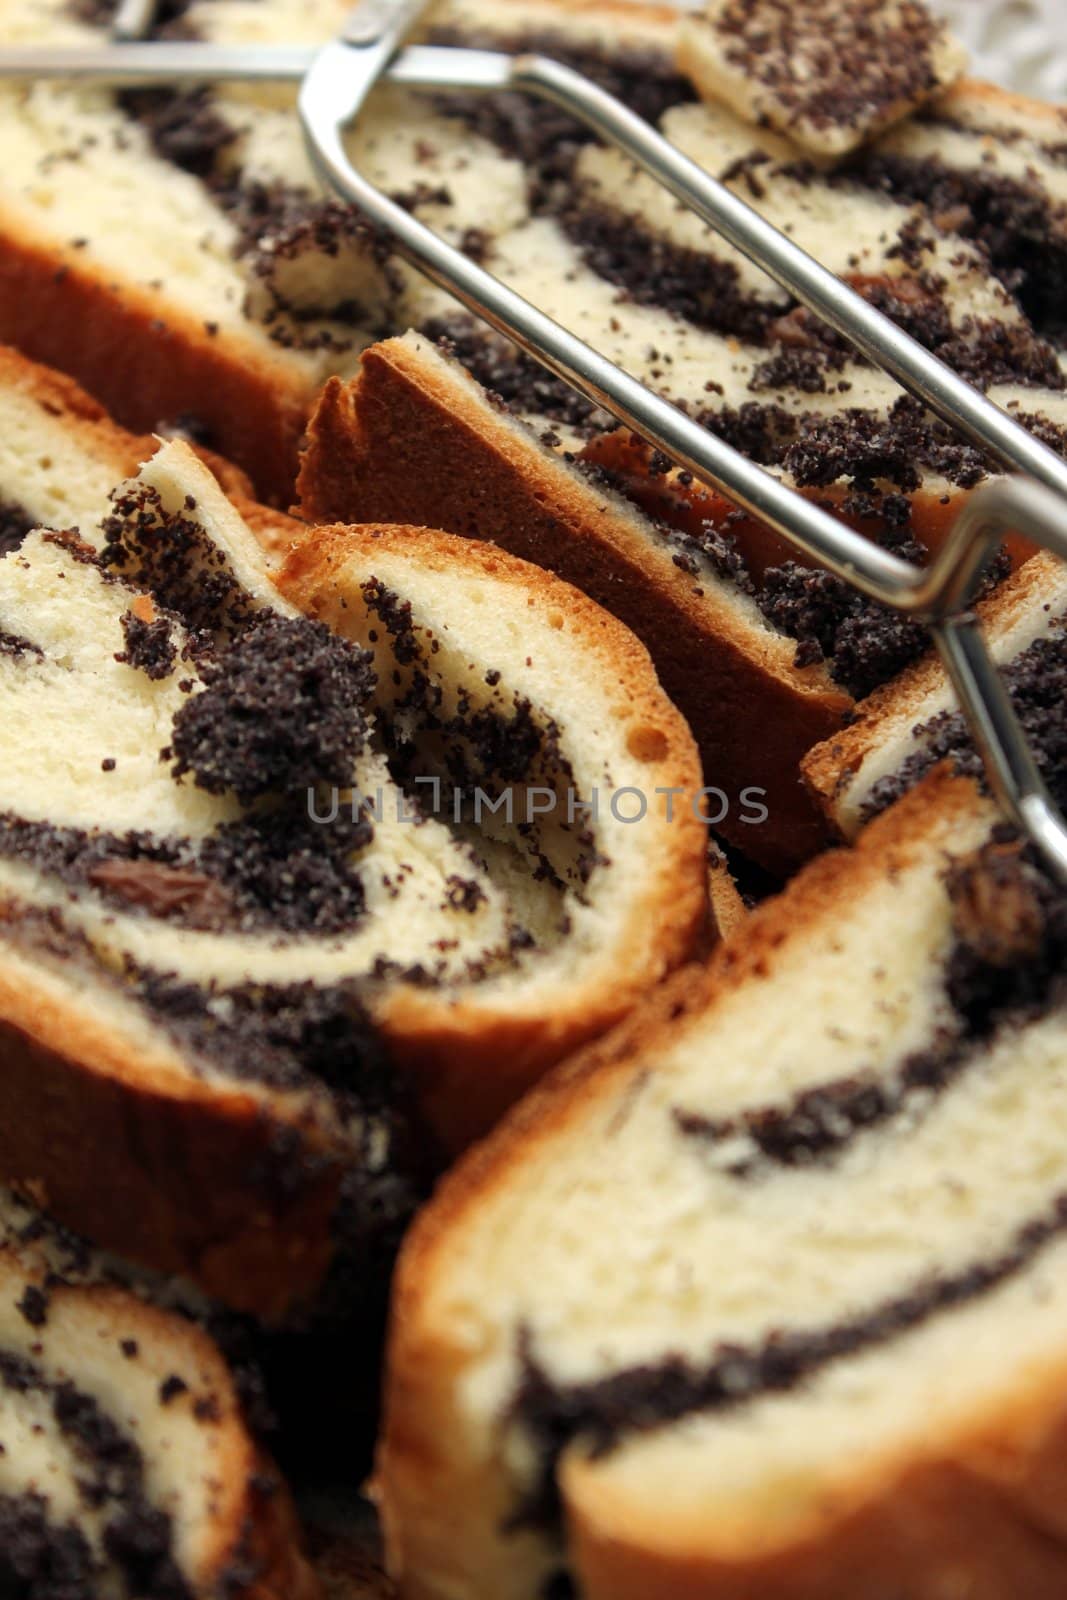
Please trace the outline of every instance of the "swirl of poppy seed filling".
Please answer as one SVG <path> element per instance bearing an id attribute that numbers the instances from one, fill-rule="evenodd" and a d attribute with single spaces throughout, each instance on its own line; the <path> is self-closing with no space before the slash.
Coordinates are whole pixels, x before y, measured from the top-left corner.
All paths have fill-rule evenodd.
<path id="1" fill-rule="evenodd" d="M 890 1081 L 860 1077 L 811 1089 L 784 1108 L 764 1108 L 721 1123 L 674 1112 L 674 1122 L 684 1136 L 713 1144 L 745 1136 L 753 1154 L 722 1169 L 745 1184 L 775 1166 L 810 1168 L 833 1160 L 852 1143 L 906 1110 L 913 1096 L 922 1115 L 968 1068 L 988 1041 L 1062 1009 L 1067 999 L 1067 891 L 1052 881 L 1011 825 L 997 824 L 977 850 L 950 863 L 944 873 L 954 935 L 942 978 L 955 1021 L 926 1050 L 909 1058 Z M 1031 1266 L 1043 1251 L 1067 1232 L 1067 1190 L 1008 1235 L 1001 1247 L 950 1271 L 935 1271 L 865 1310 L 835 1323 L 779 1329 L 757 1343 L 718 1345 L 706 1365 L 674 1354 L 584 1383 L 557 1382 L 537 1355 L 536 1336 L 526 1324 L 517 1333 L 521 1377 L 506 1419 L 534 1449 L 535 1468 L 506 1525 L 507 1532 L 528 1529 L 559 1535 L 561 1511 L 557 1469 L 564 1452 L 578 1444 L 597 1460 L 630 1439 L 693 1415 L 733 1411 L 764 1397 L 789 1393 L 830 1365 L 888 1342 L 997 1289 Z"/>
<path id="2" fill-rule="evenodd" d="M 963 171 L 950 168 L 933 156 L 922 158 L 876 149 L 858 153 L 848 171 L 862 182 L 898 198 L 921 203 L 936 216 L 952 217 L 955 231 L 983 245 L 996 272 L 1019 301 L 1037 332 L 1062 344 L 1067 335 L 1064 307 L 1067 290 L 1067 209 L 1051 202 L 1033 180 L 1006 175 L 983 165 Z M 953 130 L 953 119 L 928 112 L 919 122 L 935 131 L 940 127 Z M 1062 162 L 1063 143 L 1046 148 L 1045 153 Z"/>
<path id="3" fill-rule="evenodd" d="M 945 881 L 953 907 L 954 943 L 947 962 L 945 985 L 954 1025 L 942 1025 L 930 1045 L 909 1055 L 886 1079 L 863 1073 L 805 1090 L 783 1106 L 757 1107 L 733 1118 L 717 1120 L 675 1110 L 674 1120 L 681 1133 L 711 1146 L 740 1144 L 746 1153 L 731 1156 L 726 1170 L 740 1178 L 758 1177 L 768 1166 L 807 1168 L 834 1160 L 863 1136 L 892 1119 L 928 1107 L 974 1064 L 977 1049 L 1001 1027 L 1016 1026 L 1062 1004 L 1067 970 L 1067 897 L 1040 868 L 1033 846 L 1024 846 L 1011 826 L 1002 823 L 976 855 L 952 863 Z"/>
<path id="4" fill-rule="evenodd" d="M 191 697 L 175 716 L 172 746 L 176 780 L 190 772 L 198 786 L 213 794 L 235 793 L 244 806 L 272 791 L 303 791 L 320 784 L 343 786 L 350 781 L 354 762 L 365 746 L 369 730 L 364 708 L 376 684 L 370 656 L 316 622 L 268 615 L 253 622 L 221 662 L 205 663 L 200 676 L 205 687 Z"/>
<path id="5" fill-rule="evenodd" d="M 704 1368 L 678 1357 L 632 1368 L 586 1384 L 565 1385 L 554 1382 L 540 1365 L 528 1330 L 518 1335 L 524 1376 L 511 1410 L 512 1425 L 523 1429 L 539 1456 L 536 1478 L 507 1523 L 508 1530 L 558 1531 L 561 1514 L 557 1469 L 565 1451 L 580 1442 L 595 1458 L 604 1457 L 633 1435 L 661 1428 L 695 1414 L 729 1412 L 767 1396 L 787 1394 L 831 1364 L 872 1349 L 993 1291 L 1030 1266 L 1044 1249 L 1067 1232 L 1067 1194 L 1058 1194 L 1044 1213 L 1018 1230 L 1000 1253 L 943 1276 L 933 1275 L 852 1319 L 829 1326 L 814 1325 L 779 1333 L 758 1345 L 721 1347 L 715 1358 Z"/>
<path id="6" fill-rule="evenodd" d="M 0 1591 L 13 1600 L 76 1600 L 91 1593 L 95 1564 L 90 1546 L 79 1528 L 71 1522 L 56 1525 L 49 1517 L 47 1501 L 39 1494 L 29 1491 L 23 1495 L 0 1494 Z"/>
<path id="7" fill-rule="evenodd" d="M 431 660 L 439 641 L 413 622 L 410 601 L 367 578 L 363 595 L 399 671 L 411 668 L 411 684 L 399 704 L 380 703 L 370 654 L 308 617 L 282 614 L 243 587 L 191 494 L 171 509 L 143 478 L 115 490 L 98 552 L 73 533 L 41 534 L 40 559 L 61 551 L 60 575 L 104 596 L 122 629 L 117 660 L 165 693 L 172 731 L 158 758 L 177 784 L 224 800 L 222 817 L 201 834 L 117 829 L 0 812 L 0 859 L 41 877 L 51 905 L 15 905 L 4 917 L 9 937 L 27 948 L 91 968 L 159 1023 L 190 1059 L 191 1070 L 217 1070 L 289 1091 L 323 1087 L 354 1137 L 365 1137 L 376 1196 L 366 1209 L 392 1238 L 422 1189 L 409 1113 L 386 1066 L 366 1008 L 369 988 L 398 982 L 434 987 L 454 970 L 473 983 L 537 942 L 494 898 L 493 868 L 477 850 L 476 827 L 465 834 L 434 821 L 450 870 L 440 873 L 441 937 L 424 937 L 425 955 L 393 959 L 386 930 L 350 970 L 333 957 L 347 935 L 372 933 L 364 875 L 376 869 L 373 842 L 391 823 L 358 798 L 359 761 L 368 754 L 400 805 L 422 770 L 426 734 L 438 740 L 442 788 L 449 802 L 460 787 L 520 785 L 534 773 L 562 782 L 573 777 L 553 721 L 488 670 L 483 700 L 474 685 L 448 701 Z M 325 976 L 311 981 L 255 981 L 258 945 L 249 944 L 230 978 L 215 980 L 192 944 L 195 967 L 184 973 L 182 947 L 149 938 L 144 956 L 133 957 L 137 928 L 114 959 L 99 960 L 93 928 L 100 904 L 105 945 L 112 911 L 190 934 L 264 936 L 267 956 L 294 941 L 324 941 Z M 565 842 L 577 858 L 573 871 L 543 854 L 537 826 L 516 840 L 536 895 L 556 908 L 557 932 L 566 933 L 565 895 L 581 890 L 600 860 L 592 837 L 574 829 Z M 57 671 L 49 652 L 12 634 L 4 650 L 28 674 Z M 465 948 L 459 920 L 477 919 L 487 903 L 494 921 Z M 332 789 L 357 798 L 312 812 L 307 795 Z M 384 865 L 378 875 L 392 899 L 403 892 L 404 856 L 393 884 Z M 300 1179 L 300 1150 L 283 1160 Z M 421 903 L 439 891 L 430 872 Z M 307 970 L 321 970 L 312 949 Z"/>
<path id="8" fill-rule="evenodd" d="M 5 935 L 30 955 L 41 953 L 60 961 L 92 966 L 101 982 L 120 987 L 185 1053 L 188 1070 L 196 1076 L 205 1062 L 235 1079 L 296 1093 L 317 1084 L 327 1091 L 351 1151 L 330 1228 L 336 1247 L 327 1281 L 315 1307 L 317 1325 L 358 1327 L 365 1336 L 385 1322 L 389 1274 L 403 1235 L 429 1187 L 427 1146 L 407 1090 L 365 1005 L 364 982 L 203 984 L 128 964 L 121 977 L 101 972 L 87 943 L 52 914 L 19 908 L 16 922 L 0 908 Z M 278 1136 L 260 1159 L 258 1178 L 269 1192 L 295 1197 L 320 1178 L 323 1157 L 313 1135 L 293 1126 Z M 228 1318 L 212 1324 L 210 1332 L 237 1363 L 236 1373 L 242 1397 L 264 1431 L 274 1424 L 265 1409 L 258 1373 L 248 1359 L 248 1341 L 238 1319 Z M 414 971 L 391 975 L 418 982 L 425 976 Z M 80 1271 L 80 1258 L 73 1257 L 70 1270 Z"/>
<path id="9" fill-rule="evenodd" d="M 192 1491 L 187 1499 L 161 1492 L 166 1470 L 157 1427 L 193 1428 L 210 1456 L 217 1427 L 238 1428 L 259 1444 L 277 1436 L 278 1420 L 267 1394 L 264 1359 L 270 1343 L 260 1326 L 205 1299 L 187 1284 L 157 1277 L 95 1248 L 12 1190 L 0 1190 L 0 1261 L 6 1305 L 18 1313 L 0 1357 L 0 1456 L 6 1460 L 8 1486 L 0 1496 L 0 1593 L 12 1600 L 84 1600 L 103 1592 L 146 1600 L 192 1600 L 194 1585 L 185 1574 L 186 1531 L 195 1532 L 199 1512 L 216 1517 L 216 1485 L 182 1460 Z M 216 1575 L 221 1595 L 258 1577 L 258 1564 L 243 1536 L 216 1554 L 226 1565 Z M 201 1330 L 225 1361 L 224 1392 L 231 1384 L 236 1413 L 196 1355 Z M 265 1457 L 247 1486 L 250 1496 L 268 1498 L 282 1487 Z M 173 1364 L 159 1364 L 157 1337 L 167 1323 Z M 102 1372 L 105 1388 L 94 1391 Z"/>
<path id="10" fill-rule="evenodd" d="M 0 857 L 69 890 L 87 891 L 116 909 L 198 932 L 329 938 L 349 933 L 362 923 L 367 904 L 358 858 L 375 837 L 370 815 L 342 806 L 329 822 L 310 816 L 306 791 L 323 783 L 349 787 L 357 758 L 369 739 L 368 708 L 375 681 L 368 654 L 311 620 L 258 610 L 197 518 L 193 498 L 172 513 L 146 482 L 116 492 L 99 555 L 70 533 L 44 537 L 72 562 L 95 569 L 107 586 L 126 584 L 139 593 L 122 619 L 126 646 L 117 659 L 158 681 L 161 658 L 175 675 L 188 671 L 170 745 L 159 753 L 179 781 L 191 779 L 210 794 L 236 794 L 244 812 L 196 838 L 71 826 L 9 813 L 0 815 Z M 57 907 L 38 916 L 17 907 L 5 919 L 8 936 L 27 947 L 93 966 L 101 979 L 141 1005 L 197 1061 L 210 1062 L 232 1074 L 287 1089 L 327 1085 L 337 1111 L 375 1147 L 367 1169 L 386 1185 L 366 1213 L 392 1235 L 415 1201 L 405 1151 L 414 1141 L 362 997 L 363 983 L 374 976 L 433 982 L 433 971 L 401 966 L 351 982 L 219 985 L 140 968 L 128 958 L 122 973 L 100 964 Z M 6 634 L 2 649 L 17 661 L 46 661 L 41 647 Z M 470 901 L 477 886 L 449 884 L 450 905 Z M 283 1162 L 299 1174 L 301 1149 Z"/>
<path id="11" fill-rule="evenodd" d="M 385 632 L 399 670 L 394 676 L 395 698 L 378 707 L 377 724 L 393 778 L 403 787 L 418 816 L 429 744 L 441 809 L 462 829 L 470 826 L 473 803 L 474 829 L 483 799 L 492 813 L 497 804 L 513 800 L 515 787 L 534 781 L 558 794 L 575 793 L 575 771 L 564 749 L 559 725 L 517 690 L 509 690 L 492 667 L 483 675 L 491 703 L 479 703 L 464 686 L 447 707 L 442 684 L 433 677 L 432 662 L 441 641 L 414 623 L 411 604 L 373 577 L 362 584 L 362 596 L 372 617 L 381 625 L 368 633 L 373 643 Z M 548 886 L 562 917 L 562 931 L 570 929 L 564 898 L 569 891 L 580 900 L 595 869 L 611 864 L 599 849 L 592 826 L 541 827 L 535 818 L 515 822 L 514 843 L 534 882 Z M 481 901 L 477 883 L 457 881 L 450 886 L 453 903 L 471 910 Z M 513 928 L 512 949 L 528 948 L 534 941 L 526 928 Z"/>
<path id="12" fill-rule="evenodd" d="M 329 822 L 312 819 L 305 799 L 309 786 L 352 782 L 353 764 L 370 739 L 369 704 L 375 682 L 368 655 L 316 622 L 256 608 L 187 499 L 177 511 L 168 511 L 154 487 L 140 483 L 117 490 L 99 554 L 72 534 L 42 536 L 77 568 L 90 568 L 107 592 L 128 584 L 132 607 L 123 614 L 124 666 L 158 682 L 161 634 L 145 653 L 131 646 L 130 617 L 155 612 L 148 629 L 163 625 L 171 675 L 185 673 L 171 743 L 158 754 L 180 782 L 240 797 L 242 813 L 197 838 L 74 826 L 7 813 L 0 815 L 0 858 L 72 894 L 72 904 L 95 895 L 109 908 L 194 932 L 335 938 L 359 926 L 367 910 L 358 857 L 375 837 L 369 817 L 343 809 Z M 433 983 L 434 973 L 416 969 L 315 982 L 186 980 L 179 972 L 142 966 L 127 954 L 120 964 L 100 960 L 93 941 L 67 918 L 65 896 L 49 906 L 25 905 L 17 895 L 0 908 L 5 937 L 31 957 L 92 970 L 95 979 L 141 1009 L 175 1043 L 192 1075 L 217 1073 L 284 1091 L 325 1091 L 360 1167 L 332 1221 L 338 1248 L 334 1274 L 350 1281 L 348 1304 L 376 1316 L 395 1248 L 425 1188 L 424 1155 L 403 1088 L 366 1008 L 366 983 L 377 975 Z M 267 1156 L 266 1183 L 297 1193 L 322 1166 L 312 1138 L 295 1129 Z M 22 671 L 49 664 L 46 652 L 30 641 L 8 638 L 4 648 Z M 132 1554 L 150 1555 L 149 1524 L 117 1523 L 111 1538 L 117 1552 L 127 1533 Z M 39 1507 L 17 1507 L 19 1549 L 27 1552 L 41 1531 Z M 130 1592 L 180 1600 L 155 1578 L 135 1578 Z M 56 1530 L 46 1526 L 43 1561 L 50 1562 Z"/>
<path id="13" fill-rule="evenodd" d="M 117 490 L 99 555 L 68 535 L 52 535 L 73 558 L 152 596 L 156 619 L 147 623 L 130 612 L 122 619 L 127 648 L 118 657 L 154 681 L 179 667 L 172 631 L 177 624 L 187 633 L 181 657 L 188 663 L 187 696 L 174 719 L 172 741 L 161 753 L 179 780 L 187 774 L 210 794 L 235 793 L 246 815 L 221 824 L 200 840 L 70 827 L 0 815 L 0 855 L 34 867 L 72 886 L 90 887 L 118 906 L 197 929 L 339 934 L 355 926 L 364 913 L 365 895 L 354 856 L 374 838 L 371 819 L 342 809 L 328 824 L 310 818 L 306 792 L 319 784 L 346 785 L 369 736 L 366 708 L 375 684 L 368 655 L 312 620 L 258 612 L 195 517 L 195 503 L 168 513 L 155 490 L 143 484 Z M 42 653 L 30 642 L 5 634 L 0 646 L 6 654 Z"/>
<path id="14" fill-rule="evenodd" d="M 144 1458 L 138 1446 L 93 1397 L 80 1391 L 73 1382 L 50 1380 L 32 1361 L 12 1351 L 0 1350 L 0 1388 L 15 1396 L 36 1393 L 47 1402 L 56 1430 L 79 1466 L 74 1483 L 83 1506 L 106 1514 L 101 1537 L 102 1556 L 118 1571 L 128 1593 L 154 1600 L 192 1600 L 192 1594 L 177 1562 L 170 1516 L 153 1505 L 147 1496 Z M 92 1592 L 92 1582 L 99 1576 L 97 1558 L 76 1524 L 52 1522 L 44 1493 L 30 1492 L 22 1496 L 0 1495 L 0 1573 L 5 1593 L 26 1600 L 76 1600 Z"/>

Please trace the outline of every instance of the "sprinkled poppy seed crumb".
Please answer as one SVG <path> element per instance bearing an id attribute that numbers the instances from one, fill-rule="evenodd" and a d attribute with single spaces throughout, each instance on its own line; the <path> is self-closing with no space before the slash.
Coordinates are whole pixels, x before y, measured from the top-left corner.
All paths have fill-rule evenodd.
<path id="1" fill-rule="evenodd" d="M 174 776 L 192 775 L 197 785 L 213 795 L 232 790 L 244 805 L 270 792 L 290 793 L 320 784 L 345 785 L 351 781 L 354 763 L 369 735 L 365 709 L 375 682 L 370 656 L 330 633 L 324 624 L 269 615 L 254 623 L 221 662 L 204 665 L 204 688 L 184 703 L 173 720 Z"/>

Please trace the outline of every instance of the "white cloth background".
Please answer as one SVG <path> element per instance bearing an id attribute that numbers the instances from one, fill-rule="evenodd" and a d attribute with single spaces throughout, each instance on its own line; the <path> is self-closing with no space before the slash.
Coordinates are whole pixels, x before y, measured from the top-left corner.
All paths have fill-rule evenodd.
<path id="1" fill-rule="evenodd" d="M 973 73 L 1003 85 L 1053 102 L 1067 103 L 1067 0 L 933 0 L 935 8 L 949 19 L 955 31 L 971 51 Z"/>
<path id="2" fill-rule="evenodd" d="M 929 0 L 932 8 L 948 18 L 956 32 L 971 52 L 973 74 L 1016 90 L 1059 103 L 1067 103 L 1067 0 Z M 702 0 L 675 0 L 685 9 L 701 10 Z"/>

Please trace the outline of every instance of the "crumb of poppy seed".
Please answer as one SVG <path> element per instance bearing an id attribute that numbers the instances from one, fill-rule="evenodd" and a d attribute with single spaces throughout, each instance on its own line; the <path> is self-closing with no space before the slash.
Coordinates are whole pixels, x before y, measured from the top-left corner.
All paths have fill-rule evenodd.
<path id="1" fill-rule="evenodd" d="M 421 653 L 418 641 L 417 630 L 412 618 L 411 601 L 404 600 L 375 577 L 371 577 L 362 584 L 362 592 L 367 606 L 381 621 L 391 639 L 393 655 L 399 664 L 407 665 L 418 659 Z"/>
<path id="2" fill-rule="evenodd" d="M 196 177 L 207 178 L 213 174 L 220 156 L 239 136 L 236 128 L 229 125 L 217 111 L 212 94 L 207 88 L 198 87 L 185 91 L 162 89 L 138 89 L 125 91 L 118 97 L 121 108 L 144 128 L 156 153 L 165 160 Z"/>
<path id="3" fill-rule="evenodd" d="M 48 1297 L 42 1289 L 33 1285 L 28 1285 L 17 1305 L 17 1309 L 27 1323 L 32 1327 L 39 1328 L 46 1324 L 48 1313 Z"/>
<path id="4" fill-rule="evenodd" d="M 795 663 L 799 668 L 825 659 L 833 679 L 859 701 L 924 654 L 931 642 L 925 625 L 866 598 L 835 575 L 790 561 L 766 571 L 757 602 L 766 617 L 777 627 L 799 641 Z M 879 542 L 906 560 L 922 566 L 927 556 L 915 541 L 901 535 L 899 524 L 883 526 Z M 1011 562 L 1003 548 L 988 566 L 980 593 L 986 594 L 1007 575 Z"/>
<path id="5" fill-rule="evenodd" d="M 246 804 L 270 792 L 291 792 L 321 784 L 347 785 L 351 780 L 355 760 L 369 735 L 365 708 L 376 681 L 370 655 L 331 633 L 323 623 L 268 615 L 254 622 L 220 662 L 204 665 L 204 688 L 182 705 L 173 719 L 173 772 L 177 778 L 191 772 L 196 785 L 215 795 L 231 790 Z"/>
<path id="6" fill-rule="evenodd" d="M 469 880 L 455 874 L 448 876 L 446 887 L 446 900 L 451 909 L 472 913 L 487 899 L 485 892 L 475 880 Z"/>
<path id="7" fill-rule="evenodd" d="M 757 600 L 762 612 L 775 627 L 799 641 L 794 662 L 799 669 L 826 659 L 833 679 L 859 700 L 920 656 L 928 646 L 929 636 L 923 625 L 869 601 L 833 574 L 789 561 L 767 571 Z"/>
<path id="8" fill-rule="evenodd" d="M 159 493 L 150 485 L 138 482 L 118 488 L 111 496 L 113 509 L 101 525 L 105 541 L 98 556 L 91 547 L 73 543 L 71 535 L 53 536 L 75 558 L 99 566 L 103 571 L 117 570 L 128 583 L 150 595 L 161 610 L 178 615 L 191 636 L 190 646 L 198 655 L 210 648 L 216 635 L 231 636 L 255 618 L 254 606 L 229 567 L 227 560 L 200 523 L 187 514 L 196 507 L 168 511 Z"/>
<path id="9" fill-rule="evenodd" d="M 147 623 L 129 610 L 121 620 L 126 646 L 125 651 L 116 654 L 115 659 L 145 673 L 149 679 L 158 681 L 168 676 L 177 662 L 177 651 L 168 621 L 164 616 Z"/>
<path id="10" fill-rule="evenodd" d="M 173 1373 L 160 1383 L 159 1396 L 161 1405 L 166 1406 L 182 1395 L 188 1392 L 188 1385 L 185 1380 Z"/>

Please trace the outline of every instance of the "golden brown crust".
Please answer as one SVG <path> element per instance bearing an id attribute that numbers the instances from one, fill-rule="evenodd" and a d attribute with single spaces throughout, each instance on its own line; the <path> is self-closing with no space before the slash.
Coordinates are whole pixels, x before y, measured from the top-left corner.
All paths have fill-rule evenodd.
<path id="1" fill-rule="evenodd" d="M 116 483 L 137 473 L 141 465 L 159 449 L 159 439 L 151 434 L 135 434 L 118 425 L 102 405 L 66 373 L 32 360 L 8 345 L 0 344 L 0 389 L 22 393 L 27 402 L 62 420 L 64 431 L 76 438 L 80 451 L 104 463 L 113 472 Z M 286 545 L 301 531 L 301 523 L 252 501 L 252 483 L 247 475 L 225 458 L 194 443 L 190 446 L 212 472 L 227 495 L 232 498 L 256 532 L 256 522 L 264 530 L 264 543 L 283 541 Z"/>
<path id="2" fill-rule="evenodd" d="M 791 668 L 793 645 L 753 626 L 727 601 L 705 593 L 599 493 L 555 466 L 537 443 L 500 415 L 460 373 L 423 359 L 407 342 L 391 340 L 365 353 L 359 377 L 348 387 L 336 379 L 327 385 L 310 426 L 298 484 L 302 514 L 311 520 L 429 522 L 472 540 L 490 541 L 565 578 L 626 622 L 649 649 L 664 688 L 688 719 L 704 758 L 705 780 L 731 798 L 730 815 L 719 826 L 725 836 L 773 870 L 786 871 L 825 843 L 825 832 L 800 784 L 797 767 L 806 750 L 838 728 L 851 700 L 818 673 L 799 674 Z M 768 821 L 757 828 L 738 821 L 745 788 L 765 789 Z"/>
<path id="3" fill-rule="evenodd" d="M 749 909 L 740 893 L 727 860 L 714 848 L 709 857 L 709 891 L 713 921 L 719 941 L 727 939 L 747 920 Z"/>
<path id="4" fill-rule="evenodd" d="M 240 1090 L 222 1090 L 188 1075 L 150 1075 L 146 1061 L 103 1022 L 93 1027 L 80 1012 L 76 1021 L 51 993 L 0 969 L 0 1172 L 59 1220 L 99 1245 L 155 1269 L 188 1277 L 220 1301 L 270 1320 L 279 1319 L 313 1297 L 325 1276 L 334 1248 L 330 1227 L 341 1184 L 344 1161 L 339 1148 L 310 1132 L 303 1161 L 292 1121 Z"/>
<path id="5" fill-rule="evenodd" d="M 67 371 L 105 404 L 122 426 L 145 433 L 186 413 L 204 423 L 216 448 L 246 471 L 263 499 L 284 505 L 290 498 L 301 432 L 313 398 L 312 386 L 298 379 L 285 363 L 271 364 L 248 343 L 219 333 L 213 336 L 196 320 L 179 312 L 165 297 L 94 274 L 73 249 L 61 254 L 45 242 L 35 242 L 15 219 L 0 212 L 0 337 L 32 359 Z"/>
<path id="6" fill-rule="evenodd" d="M 314 1296 L 334 1250 L 328 1231 L 340 1183 L 340 1158 L 319 1138 L 308 1141 L 316 1159 L 303 1170 L 294 1151 L 283 1171 L 281 1140 L 288 1126 L 285 1118 L 267 1117 L 252 1095 L 218 1093 L 190 1078 L 185 1085 L 150 1083 L 124 1043 L 104 1027 L 88 1032 L 81 1019 L 72 1036 L 71 1019 L 46 989 L 35 991 L 23 975 L 0 973 L 0 1170 L 47 1202 L 56 1218 L 120 1254 L 193 1279 L 230 1304 L 272 1320 Z M 86 455 L 105 462 L 118 483 L 157 451 L 157 439 L 124 431 L 71 378 L 37 365 L 9 348 L 0 347 L 0 386 L 17 390 L 61 421 Z M 253 509 L 252 527 L 274 548 L 288 546 L 301 527 L 281 513 L 250 505 L 248 478 L 225 461 L 202 453 L 241 511 Z M 110 1152 L 105 1183 L 96 1157 L 101 1149 Z M 283 1202 L 283 1174 L 295 1187 Z"/>
<path id="7" fill-rule="evenodd" d="M 674 1600 L 751 1600 L 894 1600 L 943 1600 L 949 1595 L 975 1600 L 1057 1600 L 1067 1589 L 1067 1527 L 1061 1510 L 1067 1456 L 1067 1404 L 1063 1399 L 1067 1362 L 1020 1374 L 1010 1393 L 1000 1392 L 982 1413 L 942 1438 L 933 1432 L 921 1460 L 886 1460 L 812 1518 L 808 1529 L 775 1551 L 751 1550 L 743 1564 L 709 1560 L 696 1545 L 668 1559 L 640 1542 L 640 1528 L 625 1540 L 600 1534 L 595 1513 L 575 1516 L 569 1526 L 570 1547 L 583 1594 L 591 1600 L 655 1600 L 668 1592 Z"/>
<path id="8" fill-rule="evenodd" d="M 951 118 L 955 108 L 964 109 L 975 103 L 1003 113 L 1007 119 L 1025 118 L 1046 122 L 1051 129 L 1062 129 L 1067 121 L 1065 108 L 1012 91 L 982 79 L 962 77 L 934 102 L 935 113 Z"/>
<path id="9" fill-rule="evenodd" d="M 290 1493 L 271 1457 L 257 1443 L 238 1397 L 233 1372 L 207 1328 L 181 1312 L 145 1298 L 137 1290 L 106 1281 L 68 1281 L 50 1276 L 47 1257 L 34 1259 L 32 1229 L 27 1257 L 22 1244 L 0 1246 L 0 1275 L 14 1298 L 27 1283 L 45 1288 L 51 1326 L 60 1320 L 65 1330 L 69 1379 L 76 1390 L 80 1387 L 79 1359 L 84 1355 L 90 1373 L 111 1351 L 117 1363 L 119 1347 L 131 1339 L 149 1384 L 171 1372 L 198 1378 L 196 1386 L 212 1403 L 212 1416 L 197 1422 L 214 1459 L 211 1478 L 203 1482 L 205 1525 L 195 1525 L 196 1595 L 227 1594 L 238 1600 L 320 1600 L 322 1589 L 304 1553 L 303 1534 Z M 153 1463 L 150 1444 L 145 1465 L 151 1480 Z M 9 1423 L 5 1398 L 0 1403 L 4 1423 Z M 47 1482 L 32 1485 L 47 1496 Z M 35 1338 L 27 1323 L 27 1340 Z"/>
<path id="10" fill-rule="evenodd" d="M 673 28 L 679 20 L 679 10 L 676 6 L 640 3 L 636 4 L 631 0 L 550 0 L 550 8 L 557 8 L 565 19 L 572 14 L 587 13 L 597 19 L 607 22 L 614 20 L 624 25 L 639 21 L 647 25 L 661 25 L 666 29 Z M 496 0 L 502 14 L 506 12 L 508 0 Z"/>
<path id="11" fill-rule="evenodd" d="M 303 1532 L 289 1490 L 280 1482 L 270 1458 L 262 1457 L 248 1482 L 249 1510 L 238 1558 L 256 1575 L 245 1588 L 230 1589 L 236 1600 L 333 1600 L 305 1550 Z"/>
<path id="12" fill-rule="evenodd" d="M 591 25 L 607 31 L 611 41 L 621 40 L 624 46 L 637 38 L 643 46 L 654 44 L 661 48 L 664 56 L 673 63 L 678 28 L 684 14 L 676 5 L 649 3 L 644 0 L 539 0 L 532 7 L 528 0 L 490 0 L 474 18 L 476 32 L 483 17 L 488 25 L 484 32 L 505 42 L 526 25 L 526 19 L 534 12 L 536 31 L 549 32 L 557 25 L 563 38 L 580 30 L 588 35 Z M 447 1 L 440 9 L 436 8 L 431 18 L 434 25 L 455 26 L 457 21 Z M 514 10 L 514 19 L 507 15 Z"/>
<path id="13" fill-rule="evenodd" d="M 401 1065 L 412 1075 L 424 1115 L 447 1149 L 458 1150 L 485 1131 L 548 1068 L 626 1015 L 649 988 L 698 952 L 707 933 L 706 827 L 682 807 L 673 822 L 660 828 L 648 846 L 659 856 L 660 870 L 649 876 L 646 894 L 630 906 L 629 919 L 607 961 L 550 990 L 534 975 L 527 990 L 512 988 L 494 998 L 490 986 L 470 985 L 441 993 L 399 985 L 383 997 L 377 1016 Z M 399 552 L 424 571 L 471 569 L 517 592 L 517 604 L 563 613 L 589 658 L 589 671 L 626 684 L 627 716 L 655 753 L 646 787 L 672 787 L 692 795 L 700 788 L 699 767 L 687 726 L 660 689 L 646 650 L 614 617 L 554 576 L 491 546 L 474 544 L 434 530 L 387 526 L 324 528 L 296 545 L 278 579 L 282 592 L 300 608 L 344 632 L 346 570 L 354 560 L 361 577 L 374 572 L 375 550 Z"/>

